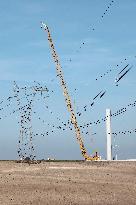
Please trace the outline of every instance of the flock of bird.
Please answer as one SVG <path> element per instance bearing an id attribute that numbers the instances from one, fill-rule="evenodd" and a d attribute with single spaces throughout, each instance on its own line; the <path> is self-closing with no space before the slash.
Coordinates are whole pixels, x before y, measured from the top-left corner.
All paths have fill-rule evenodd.
<path id="1" fill-rule="evenodd" d="M 110 117 L 113 118 L 118 116 L 124 114 L 132 108 L 134 108 L 136 105 L 136 100 L 133 102 L 126 105 L 128 106 L 125 106 L 119 109 L 113 113 L 111 113 Z M 56 129 L 61 130 L 63 131 L 68 129 L 71 130 L 72 130 L 72 125 L 70 121 L 69 120 L 66 122 L 62 121 L 62 123 L 60 118 L 56 118 L 56 120 L 57 120 L 61 123 L 58 126 L 52 125 L 53 130 L 52 128 L 51 132 L 54 132 Z M 79 127 L 83 129 L 82 133 L 87 134 L 89 133 L 86 133 L 85 128 L 91 127 L 91 126 L 95 125 L 99 125 L 101 123 L 106 121 L 108 117 L 109 116 L 104 116 L 104 117 L 95 121 L 90 121 L 92 122 L 84 123 L 83 125 L 79 125 L 81 126 Z M 49 135 L 49 130 L 48 133 Z"/>
<path id="2" fill-rule="evenodd" d="M 31 97 L 28 95 L 31 95 L 27 93 L 27 88 L 25 87 L 21 89 L 24 91 L 24 95 L 26 99 L 25 103 L 26 104 L 22 106 L 22 104 L 20 98 L 20 91 L 21 93 L 19 86 L 14 81 L 14 89 L 15 97 L 17 102 L 17 106 L 19 110 L 20 117 L 20 121 L 18 122 L 20 126 L 20 133 L 18 143 L 18 151 L 19 158 L 26 159 L 24 158 L 28 157 L 33 160 L 34 160 L 36 156 L 35 155 L 34 153 L 35 151 L 33 143 L 33 135 L 32 131 L 31 118 L 33 102 L 35 95 L 35 91 L 34 94 L 33 92 Z"/>
<path id="3" fill-rule="evenodd" d="M 18 149 L 17 151 L 19 158 L 23 160 L 24 159 L 27 157 L 28 157 L 32 160 L 34 160 L 36 158 L 35 153 L 35 148 L 33 143 L 33 139 L 34 135 L 32 127 L 32 120 L 33 106 L 35 98 L 38 92 L 42 97 L 43 95 L 43 93 L 48 93 L 49 91 L 47 87 L 45 86 L 41 86 L 40 83 L 33 82 L 37 84 L 35 85 L 30 87 L 24 86 L 26 87 L 19 87 L 15 81 L 14 80 L 13 96 L 8 97 L 6 100 L 7 102 L 5 106 L 4 101 L 4 100 L 1 101 L 0 106 L 0 111 L 5 111 L 6 108 L 11 106 L 15 100 L 17 104 L 16 109 L 13 110 L 9 112 L 9 115 L 15 114 L 15 113 L 19 115 L 19 119 L 18 123 L 20 127 L 20 130 L 18 142 Z M 8 117 L 7 116 L 6 114 L 3 118 L 1 116 L 0 119 L 3 119 L 4 117 Z M 43 97 L 47 97 L 47 94 L 46 96 Z M 38 101 L 40 99 L 39 97 Z"/>
<path id="4" fill-rule="evenodd" d="M 58 120 L 60 124 L 55 126 L 55 122 L 52 126 L 49 122 L 47 125 L 50 126 L 48 131 L 47 129 L 46 132 L 42 133 L 34 133 L 33 134 L 31 118 L 32 120 L 32 114 L 36 114 L 36 112 L 33 112 L 32 107 L 33 109 L 33 103 L 36 93 L 40 93 L 44 100 L 48 97 L 49 97 L 49 91 L 47 87 L 46 86 L 42 86 L 37 81 L 37 85 L 29 87 L 25 87 L 27 86 L 20 88 L 14 81 L 14 95 L 9 97 L 6 99 L 7 103 L 5 106 L 4 101 L 3 99 L 0 103 L 0 111 L 4 111 L 6 108 L 11 106 L 13 99 L 16 99 L 17 105 L 18 108 L 13 110 L 12 112 L 9 112 L 9 115 L 16 113 L 20 113 L 20 121 L 18 122 L 20 125 L 20 133 L 18 143 L 18 152 L 19 158 L 25 159 L 28 155 L 30 159 L 34 160 L 36 156 L 35 155 L 34 153 L 35 151 L 33 143 L 33 137 L 36 136 L 47 136 L 56 132 L 56 130 L 63 131 L 68 130 L 72 131 L 73 129 L 73 124 L 76 123 L 76 117 L 72 118 L 71 119 L 66 122 L 61 121 L 61 117 L 57 117 L 56 120 Z M 97 121 L 85 123 L 76 127 L 76 128 L 78 132 L 80 128 L 81 129 L 80 134 L 89 135 L 89 131 L 85 129 L 87 129 L 91 126 L 100 124 L 101 122 L 105 122 L 107 118 L 107 116 L 106 116 L 102 118 L 97 120 Z M 130 103 L 126 106 L 122 108 L 111 114 L 111 117 L 115 117 L 119 115 L 124 114 L 130 107 L 132 108 L 136 106 L 136 101 L 132 102 L 134 103 Z M 92 100 L 90 106 L 93 106 L 95 102 L 104 96 L 106 92 L 106 90 L 101 90 Z M 66 83 L 65 85 L 64 80 L 62 74 L 59 70 L 57 76 L 59 76 L 61 80 L 61 85 L 64 86 L 64 90 L 63 94 L 67 97 Z M 72 112 L 72 117 L 73 117 L 73 111 L 69 95 L 65 100 L 69 111 Z M 126 65 L 126 66 L 121 69 L 121 71 L 119 71 L 118 76 L 124 72 L 126 75 L 126 71 L 128 72 L 131 68 L 132 67 L 128 68 L 129 64 Z M 79 117 L 83 115 L 84 114 L 82 113 L 87 111 L 87 106 L 86 104 L 83 108 L 82 112 L 76 112 L 76 115 Z M 131 131 L 121 131 L 123 132 L 118 132 L 118 134 L 125 134 L 130 133 L 128 134 L 134 133 Z M 49 108 L 46 103 L 44 107 L 48 110 L 50 114 L 55 114 Z M 38 119 L 42 121 L 44 123 L 46 123 L 45 119 L 43 119 L 39 115 Z M 23 103 L 25 98 L 25 103 L 23 106 L 21 102 Z M 45 96 L 43 95 L 46 91 L 47 95 Z M 117 135 L 117 132 L 111 134 L 116 135 Z M 21 92 L 25 93 L 22 93 L 23 97 L 21 97 Z M 7 115 L 3 116 L 7 118 Z M 53 90 L 50 92 L 54 92 Z M 2 119 L 1 115 L 0 119 Z"/>
<path id="5" fill-rule="evenodd" d="M 123 63 L 125 63 L 129 60 L 126 58 L 124 59 L 123 59 L 120 63 L 115 66 L 113 67 L 115 68 L 111 68 L 107 70 L 102 74 L 95 79 L 97 81 L 103 78 L 104 77 L 105 77 L 110 73 L 117 70 L 117 68 L 118 70 L 120 66 L 121 67 Z"/>
<path id="6" fill-rule="evenodd" d="M 38 116 L 38 119 L 49 126 L 49 130 L 45 130 L 47 131 L 43 133 L 33 133 L 32 129 L 31 118 L 34 113 L 36 117 L 36 112 L 32 111 L 34 98 L 37 92 L 43 92 L 43 90 L 47 92 L 48 94 L 49 90 L 45 87 L 44 89 L 43 87 L 38 85 L 38 86 L 27 87 L 21 88 L 14 82 L 14 95 L 7 98 L 6 101 L 9 103 L 3 107 L 1 107 L 1 106 L 4 102 L 4 100 L 0 102 L 0 111 L 4 110 L 5 108 L 10 106 L 13 99 L 16 99 L 18 108 L 9 113 L 9 115 L 16 113 L 20 113 L 20 121 L 18 122 L 20 126 L 20 134 L 18 142 L 18 153 L 19 157 L 24 159 L 27 155 L 28 156 L 32 159 L 36 158 L 35 157 L 34 152 L 34 146 L 32 142 L 34 136 L 47 136 L 51 134 L 56 133 L 57 129 L 59 131 L 64 131 L 68 130 L 72 131 L 73 130 L 73 126 L 70 120 L 66 121 L 68 122 L 61 121 L 61 117 L 56 117 L 55 122 L 54 124 L 47 123 L 45 119 L 44 118 L 43 120 L 41 116 Z M 108 116 L 106 116 L 93 122 L 89 122 L 85 124 L 79 126 L 81 130 L 81 134 L 88 135 L 89 133 L 86 129 L 93 125 L 97 125 L 103 122 L 105 122 Z M 123 114 L 131 108 L 134 108 L 136 105 L 136 100 L 119 109 L 115 112 L 111 113 L 111 117 L 116 117 L 122 114 Z M 136 132 L 134 128 L 134 130 L 129 131 L 123 131 L 115 132 L 111 133 L 114 135 L 121 134 L 131 134 L 135 132 Z M 55 116 L 55 113 L 49 109 L 49 105 L 48 107 L 45 100 L 45 107 L 48 111 L 50 114 Z M 46 96 L 42 95 L 41 96 L 38 100 L 41 100 L 41 97 L 43 97 L 43 99 L 46 99 Z M 23 103 L 25 98 L 26 99 L 26 103 L 22 105 L 21 101 Z M 56 121 L 58 121 L 58 125 L 56 125 Z M 21 93 L 21 91 L 24 91 L 24 93 Z M 22 94 L 24 97 L 21 97 Z M 29 89 L 29 94 L 28 92 Z M 97 95 L 98 96 L 101 94 Z"/>
<path id="7" fill-rule="evenodd" d="M 100 17 L 101 20 L 103 20 L 106 15 L 110 12 L 111 8 L 115 2 L 116 1 L 111 0 L 113 1 L 110 1 L 106 7 L 105 11 L 103 13 Z M 94 31 L 96 30 L 96 28 L 92 26 L 90 26 L 91 30 Z"/>
<path id="8" fill-rule="evenodd" d="M 107 134 L 111 134 L 116 136 L 119 135 L 119 137 L 122 133 L 123 135 L 127 134 L 125 135 L 136 133 L 136 127 L 135 129 L 129 130 L 118 131 L 110 133 Z"/>
<path id="9" fill-rule="evenodd" d="M 24 97 L 19 97 L 21 98 L 17 99 L 18 94 L 21 90 L 25 90 L 32 89 L 33 87 L 33 91 L 37 91 L 41 92 L 42 91 L 41 88 L 46 91 L 49 92 L 47 88 L 45 88 L 43 89 L 41 85 L 41 87 L 35 86 L 32 87 L 19 88 L 18 86 L 17 94 L 14 95 L 9 97 L 6 99 L 7 103 L 5 106 L 4 101 L 3 99 L 0 103 L 0 113 L 8 107 L 10 107 L 13 100 L 14 99 L 16 98 L 18 103 L 18 105 L 20 105 L 20 101 L 24 99 Z M 128 104 L 122 108 L 119 109 L 115 112 L 111 114 L 111 117 L 115 117 L 119 115 L 124 114 L 127 110 L 136 106 L 136 100 L 133 102 Z M 62 127 L 63 131 L 65 127 L 71 124 L 69 120 L 66 122 L 61 122 L 61 118 L 60 117 L 56 117 L 56 120 L 62 123 L 60 124 L 62 125 L 56 126 L 57 129 L 61 129 Z M 106 121 L 106 117 L 105 117 L 96 121 L 85 124 L 84 125 L 83 127 L 86 127 L 93 124 L 97 125 L 98 124 L 102 122 L 102 121 Z M 25 109 L 26 106 L 22 106 L 17 109 L 15 109 L 11 112 L 9 112 L 9 115 L 13 114 L 20 111 L 21 110 Z M 83 110 L 82 113 L 77 112 L 76 114 L 77 116 L 81 116 L 83 115 L 83 111 L 86 112 L 86 110 L 87 106 L 85 105 Z M 26 94 L 26 92 L 25 91 L 25 95 L 27 99 L 34 96 L 34 93 Z M 50 107 L 46 105 L 46 100 L 45 102 L 45 108 L 50 112 L 48 113 L 56 115 L 48 108 Z M 93 99 L 94 100 L 99 97 L 100 99 L 100 95 L 102 92 L 102 91 L 98 93 Z M 43 123 L 47 122 L 39 116 L 38 119 L 43 121 Z M 50 96 L 48 95 L 44 96 L 43 95 L 43 99 L 45 99 Z M 71 125 L 70 127 L 69 126 L 70 130 L 72 129 Z M 2 115 L 1 114 L 0 119 L 2 119 Z M 8 116 L 4 115 L 3 118 Z M 32 112 L 35 114 L 36 114 L 36 112 Z M 41 100 L 40 98 L 37 100 Z M 52 126 L 55 127 L 55 125 Z M 50 91 L 53 92 L 55 91 Z M 32 103 L 32 100 L 31 101 Z"/>
<path id="10" fill-rule="evenodd" d="M 115 80 L 115 85 L 117 86 L 120 80 L 129 72 L 132 67 L 132 66 L 128 69 L 126 68 L 130 65 L 128 63 L 126 66 L 121 69 L 122 70 L 118 72 L 116 77 Z M 52 55 L 54 59 L 55 63 L 59 63 L 58 58 L 57 60 L 56 56 L 58 57 L 55 51 L 54 46 L 52 43 L 52 41 L 50 33 L 48 27 L 44 25 L 42 25 L 48 33 L 48 38 L 51 48 L 52 51 Z M 72 130 L 72 122 L 68 120 L 68 122 L 61 122 L 61 125 L 60 125 L 56 127 L 55 126 L 54 124 L 53 127 L 55 129 L 63 130 L 68 129 Z M 90 102 L 90 107 L 94 106 L 94 105 L 96 101 L 97 100 L 101 98 L 105 95 L 107 91 L 105 90 L 101 90 L 93 99 L 91 103 Z M 83 125 L 80 125 L 79 127 L 84 129 L 84 128 L 88 127 L 93 124 L 97 125 L 98 124 L 102 122 L 100 121 L 106 121 L 106 117 L 103 118 L 96 121 L 87 123 Z M 110 10 L 111 6 L 116 2 L 114 1 L 110 1 L 106 9 L 101 17 L 103 19 Z M 121 109 L 112 114 L 111 117 L 114 117 L 123 113 L 126 112 L 126 108 Z M 88 105 L 84 105 L 83 107 L 83 111 L 82 112 L 80 111 L 79 111 L 75 114 L 80 117 L 81 116 L 82 116 L 84 110 L 85 113 L 87 111 Z M 109 73 L 116 69 L 109 69 L 102 75 L 99 77 L 101 78 L 105 76 Z M 63 86 L 64 81 L 62 80 L 63 78 L 62 74 L 59 73 L 57 76 L 59 76 L 62 84 Z M 85 44 L 84 40 L 79 47 L 81 49 Z M 124 62 L 127 62 L 127 60 L 125 57 Z M 119 66 L 117 63 L 116 67 L 119 68 Z M 48 135 L 49 133 L 48 131 L 47 133 L 43 133 Z M 70 63 L 72 61 L 71 57 L 70 59 Z M 133 106 L 135 106 L 135 102 L 134 101 Z M 97 81 L 100 78 L 96 78 Z M 92 30 L 95 30 L 93 27 Z M 53 132 L 54 132 L 54 130 L 50 131 Z M 85 133 L 88 134 L 88 131 Z M 60 118 L 59 121 L 61 121 Z M 84 131 L 81 132 L 84 133 Z M 121 63 L 122 65 L 122 60 Z M 60 64 L 59 66 L 61 67 Z M 64 94 L 65 96 L 65 91 Z"/>
<path id="11" fill-rule="evenodd" d="M 101 17 L 102 18 L 107 14 L 110 8 L 113 4 L 115 1 L 112 0 L 108 5 L 106 9 Z"/>
<path id="12" fill-rule="evenodd" d="M 44 119 L 40 116 L 38 116 L 38 120 L 39 120 L 49 128 L 45 132 L 41 133 L 38 132 L 34 133 L 32 125 L 32 115 L 37 115 L 37 112 L 33 110 L 35 98 L 38 92 L 40 96 L 38 100 L 45 99 L 45 107 L 51 115 L 56 115 L 49 108 L 49 107 L 46 103 L 46 98 L 50 97 L 49 90 L 46 86 L 42 86 L 39 82 L 33 82 L 37 85 L 27 87 L 27 86 L 23 87 L 19 87 L 14 80 L 14 95 L 9 97 L 5 100 L 0 100 L 0 113 L 4 112 L 6 109 L 12 105 L 13 100 L 16 100 L 17 108 L 9 112 L 8 114 L 11 115 L 15 113 L 19 114 L 20 119 L 18 123 L 20 127 L 20 132 L 18 142 L 18 154 L 19 158 L 26 159 L 24 158 L 28 157 L 32 160 L 36 159 L 35 151 L 35 147 L 33 143 L 33 138 L 39 136 L 47 136 L 57 132 L 55 131 L 64 131 L 68 130 L 72 131 L 75 130 L 76 136 L 79 143 L 82 155 L 86 159 L 92 159 L 88 155 L 83 142 L 81 134 L 88 135 L 90 134 L 88 128 L 106 121 L 108 116 L 104 116 L 104 117 L 95 121 L 92 121 L 78 125 L 77 118 L 82 116 L 84 112 L 87 112 L 89 107 L 90 108 L 95 105 L 95 103 L 105 96 L 107 90 L 101 89 L 92 99 L 88 104 L 82 106 L 80 112 L 79 110 L 75 113 L 67 87 L 64 78 L 58 55 L 57 55 L 51 36 L 48 26 L 43 23 L 42 24 L 41 28 L 44 28 L 48 35 L 48 40 L 50 45 L 51 53 L 52 51 L 52 56 L 56 66 L 57 76 L 59 78 L 67 108 L 70 114 L 70 120 L 65 121 L 67 122 L 62 121 L 61 117 L 56 117 L 54 124 L 51 124 Z M 121 63 L 116 65 L 114 69 L 113 68 L 109 69 L 95 79 L 97 81 L 105 77 L 110 73 L 114 71 L 119 71 L 116 75 L 114 83 L 117 87 L 122 78 L 131 70 L 133 66 L 128 63 L 128 59 L 124 58 Z M 135 101 L 117 110 L 116 112 L 112 113 L 110 117 L 116 117 L 120 115 L 125 113 L 130 108 L 134 108 L 136 105 L 136 99 Z M 122 134 L 129 134 L 136 133 L 136 129 L 131 130 L 127 130 L 110 133 L 115 136 Z M 110 1 L 110 2 L 106 9 L 101 17 L 103 19 L 108 12 L 115 1 Z M 82 42 L 79 48 L 81 49 L 85 44 L 85 42 Z M 8 116 L 4 114 L 4 116 L 0 115 L 0 120 Z M 91 136 L 98 134 L 96 132 L 91 134 Z M 96 28 L 92 28 L 93 32 Z M 56 121 L 58 121 L 58 125 L 56 125 Z M 54 92 L 53 90 L 50 92 Z M 46 96 L 44 95 L 46 92 Z"/>
<path id="13" fill-rule="evenodd" d="M 109 14 L 111 10 L 111 7 L 114 5 L 115 1 L 116 0 L 112 1 L 114 0 L 110 1 L 109 2 L 107 6 L 106 4 L 106 7 L 102 15 L 99 16 L 99 22 L 103 21 L 105 16 Z M 79 44 L 79 47 L 80 48 L 76 49 L 76 53 L 79 53 L 82 48 L 87 44 L 85 43 L 87 42 L 83 41 Z M 90 25 L 88 26 L 89 32 L 90 30 L 94 32 L 96 30 L 97 26 L 98 25 Z M 72 62 L 72 58 L 71 59 L 70 57 L 69 62 Z"/>
<path id="14" fill-rule="evenodd" d="M 49 130 L 45 130 L 47 131 L 43 133 L 34 133 L 33 134 L 31 118 L 32 120 L 32 114 L 36 114 L 37 113 L 32 110 L 33 106 L 33 102 L 36 94 L 38 91 L 42 96 L 37 100 L 41 100 L 41 97 L 43 97 L 44 101 L 48 95 L 49 98 L 49 91 L 46 86 L 44 87 L 39 84 L 35 86 L 27 87 L 19 87 L 14 81 L 14 95 L 9 97 L 6 99 L 7 103 L 6 105 L 3 105 L 4 101 L 3 99 L 0 103 L 0 111 L 2 111 L 8 107 L 10 107 L 13 99 L 16 99 L 17 105 L 17 109 L 9 113 L 9 115 L 16 113 L 20 113 L 20 121 L 18 122 L 20 126 L 20 133 L 18 143 L 18 152 L 19 158 L 25 159 L 25 157 L 29 156 L 32 160 L 36 157 L 34 153 L 35 151 L 33 143 L 33 137 L 36 136 L 47 136 L 51 134 L 56 133 L 56 130 L 61 131 L 69 130 L 72 131 L 73 129 L 73 125 L 70 119 L 66 122 L 62 121 L 60 117 L 56 117 L 56 121 L 57 119 L 59 123 L 59 125 L 47 123 L 48 127 L 49 125 Z M 107 116 L 104 117 L 93 122 L 89 122 L 85 124 L 79 126 L 81 130 L 81 134 L 88 135 L 89 133 L 87 129 L 91 126 L 100 124 L 101 122 L 105 122 L 107 118 Z M 128 109 L 133 108 L 136 106 L 136 99 L 134 102 L 130 103 L 114 112 L 115 113 L 111 113 L 111 117 L 115 117 L 119 115 L 124 114 Z M 131 134 L 135 132 L 136 132 L 135 128 L 133 131 L 125 131 L 115 132 L 111 133 L 114 135 L 121 134 Z M 49 109 L 49 105 L 48 107 L 45 100 L 45 102 L 45 107 L 51 115 L 56 115 Z M 100 97 L 103 93 L 103 91 L 101 91 L 92 99 L 95 100 Z M 37 118 L 42 121 L 44 124 L 47 121 L 40 116 Z M 76 115 L 81 116 L 84 113 L 79 114 L 77 111 Z M 44 92 L 48 93 L 45 97 L 42 93 Z M 84 105 L 84 110 L 82 111 L 86 112 L 86 108 Z M 22 105 L 21 101 L 22 102 L 25 102 L 24 101 L 26 102 Z M 0 119 L 2 119 L 1 116 Z M 50 91 L 53 92 L 55 91 Z"/>

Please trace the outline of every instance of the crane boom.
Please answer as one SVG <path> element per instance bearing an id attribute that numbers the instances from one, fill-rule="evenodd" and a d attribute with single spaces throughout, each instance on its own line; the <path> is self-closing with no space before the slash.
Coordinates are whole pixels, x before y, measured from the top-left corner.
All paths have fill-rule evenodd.
<path id="1" fill-rule="evenodd" d="M 42 22 L 41 28 L 42 28 L 47 32 L 49 44 L 50 46 L 52 56 L 56 66 L 57 77 L 58 75 L 60 82 L 63 92 L 63 93 L 67 107 L 68 110 L 70 114 L 71 119 L 71 123 L 73 124 L 75 131 L 77 140 L 80 146 L 80 148 L 82 155 L 85 160 L 98 160 L 99 157 L 98 156 L 94 157 L 88 155 L 86 149 L 85 149 L 83 141 L 81 135 L 80 128 L 79 128 L 75 113 L 74 112 L 70 96 L 69 95 L 65 80 L 64 79 L 64 78 L 61 65 L 59 59 L 59 58 L 56 52 L 53 42 L 50 32 L 50 31 L 47 25 Z"/>

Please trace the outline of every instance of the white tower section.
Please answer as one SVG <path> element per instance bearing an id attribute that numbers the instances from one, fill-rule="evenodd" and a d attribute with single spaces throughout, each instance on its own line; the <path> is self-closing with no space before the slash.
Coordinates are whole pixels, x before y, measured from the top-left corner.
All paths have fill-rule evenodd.
<path id="1" fill-rule="evenodd" d="M 107 141 L 107 160 L 111 160 L 112 158 L 112 151 L 111 136 L 112 136 L 111 129 L 111 110 L 110 109 L 106 109 L 106 127 Z"/>

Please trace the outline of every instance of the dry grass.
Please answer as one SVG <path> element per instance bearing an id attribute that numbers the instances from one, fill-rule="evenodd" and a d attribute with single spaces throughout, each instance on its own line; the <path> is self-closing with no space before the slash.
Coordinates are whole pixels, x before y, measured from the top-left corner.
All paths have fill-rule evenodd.
<path id="1" fill-rule="evenodd" d="M 16 163 L 15 161 L 0 161 L 0 205 L 21 205 L 19 204 L 25 205 L 29 204 L 40 205 L 47 205 L 45 204 L 53 205 L 62 204 L 85 205 L 98 204 L 96 205 L 114 204 L 131 205 L 136 204 L 136 162 L 42 162 L 39 164 Z"/>

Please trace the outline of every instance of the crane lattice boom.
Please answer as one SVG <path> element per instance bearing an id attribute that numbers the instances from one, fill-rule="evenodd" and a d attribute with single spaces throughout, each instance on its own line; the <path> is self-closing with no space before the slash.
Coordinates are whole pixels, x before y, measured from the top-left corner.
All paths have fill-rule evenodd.
<path id="1" fill-rule="evenodd" d="M 43 23 L 42 24 L 41 28 L 42 28 L 46 31 L 48 35 L 48 39 L 51 51 L 52 56 L 55 63 L 56 67 L 57 76 L 59 77 L 64 96 L 68 111 L 69 111 L 71 119 L 71 123 L 72 123 L 75 129 L 76 137 L 79 143 L 81 152 L 85 160 L 98 160 L 99 157 L 98 156 L 92 157 L 88 155 L 86 149 L 85 149 L 83 141 L 81 135 L 80 128 L 79 128 L 75 113 L 74 112 L 70 96 L 69 95 L 65 80 L 64 79 L 63 73 L 62 70 L 60 63 L 59 58 L 55 50 L 55 49 L 51 36 L 48 26 Z"/>

